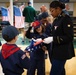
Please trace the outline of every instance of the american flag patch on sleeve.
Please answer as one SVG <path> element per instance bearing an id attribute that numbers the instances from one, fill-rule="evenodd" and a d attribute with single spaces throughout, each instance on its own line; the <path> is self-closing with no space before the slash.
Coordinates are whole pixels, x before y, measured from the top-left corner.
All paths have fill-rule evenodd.
<path id="1" fill-rule="evenodd" d="M 23 54 L 21 57 L 23 60 L 26 56 L 26 54 Z"/>

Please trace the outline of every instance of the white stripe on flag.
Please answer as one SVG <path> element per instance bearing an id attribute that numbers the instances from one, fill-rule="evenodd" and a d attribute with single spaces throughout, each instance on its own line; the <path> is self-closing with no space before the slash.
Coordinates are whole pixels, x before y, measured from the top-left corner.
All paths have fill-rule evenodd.
<path id="1" fill-rule="evenodd" d="M 2 16 L 2 21 L 8 21 L 8 19 L 9 21 L 8 16 Z"/>
<path id="2" fill-rule="evenodd" d="M 15 27 L 18 28 L 23 28 L 24 26 L 24 18 L 20 16 L 15 16 Z"/>

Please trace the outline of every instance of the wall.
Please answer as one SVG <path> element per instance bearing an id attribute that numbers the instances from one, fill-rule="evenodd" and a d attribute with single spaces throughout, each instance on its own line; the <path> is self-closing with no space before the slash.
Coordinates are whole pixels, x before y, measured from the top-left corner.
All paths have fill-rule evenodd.
<path id="1" fill-rule="evenodd" d="M 2 6 L 6 6 L 6 4 L 4 3 L 0 3 L 0 8 Z"/>
<path id="2" fill-rule="evenodd" d="M 34 8 L 38 11 L 39 11 L 41 6 L 44 5 L 48 8 L 49 8 L 49 3 L 34 3 Z"/>
<path id="3" fill-rule="evenodd" d="M 34 7 L 36 10 L 40 10 L 40 6 L 45 5 L 49 10 L 49 4 L 51 3 L 34 3 Z M 73 11 L 73 3 L 69 3 L 70 9 L 69 11 Z M 8 5 L 8 1 L 7 3 L 0 3 L 0 6 L 7 6 Z"/>
<path id="4" fill-rule="evenodd" d="M 45 5 L 49 10 L 49 4 L 51 3 L 35 3 L 33 4 L 35 9 L 38 11 L 40 11 L 40 7 L 43 5 Z M 70 11 L 73 11 L 73 16 L 76 16 L 76 3 L 68 3 L 70 8 L 69 12 Z M 8 3 L 0 3 L 0 6 L 3 6 L 7 7 L 8 5 Z"/>
<path id="5" fill-rule="evenodd" d="M 74 3 L 74 7 L 73 16 L 76 17 L 76 3 Z"/>
<path id="6" fill-rule="evenodd" d="M 34 3 L 34 8 L 37 10 L 41 10 L 39 8 L 41 7 L 39 6 L 45 5 L 49 10 L 49 4 L 51 3 Z M 68 3 L 70 8 L 69 12 L 70 11 L 73 11 L 73 3 Z"/>
<path id="7" fill-rule="evenodd" d="M 73 7 L 74 9 L 73 4 L 74 3 L 68 3 L 70 8 L 71 9 L 68 11 L 73 11 Z"/>

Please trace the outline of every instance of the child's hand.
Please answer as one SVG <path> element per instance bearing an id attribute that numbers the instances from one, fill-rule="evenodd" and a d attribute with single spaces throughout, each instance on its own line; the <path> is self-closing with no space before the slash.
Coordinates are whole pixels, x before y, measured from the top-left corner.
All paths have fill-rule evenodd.
<path id="1" fill-rule="evenodd" d="M 28 52 L 26 52 L 26 55 L 29 59 L 30 57 L 30 53 Z"/>
<path id="2" fill-rule="evenodd" d="M 36 39 L 36 42 L 34 44 L 34 46 L 41 44 L 43 41 L 41 38 Z"/>
<path id="3" fill-rule="evenodd" d="M 47 49 L 47 47 L 46 46 L 42 46 L 43 51 L 46 51 Z"/>
<path id="4" fill-rule="evenodd" d="M 29 59 L 30 57 L 30 52 L 29 52 L 26 50 L 24 50 L 25 54 L 24 55 L 28 57 Z"/>
<path id="5" fill-rule="evenodd" d="M 43 41 L 41 40 L 43 39 L 40 38 L 36 39 L 36 42 Z"/>

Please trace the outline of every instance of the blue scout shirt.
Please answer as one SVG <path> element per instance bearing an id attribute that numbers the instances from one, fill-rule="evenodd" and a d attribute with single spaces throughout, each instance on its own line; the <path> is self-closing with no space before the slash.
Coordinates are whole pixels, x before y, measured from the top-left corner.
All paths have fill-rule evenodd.
<path id="1" fill-rule="evenodd" d="M 28 69 L 29 67 L 29 58 L 25 55 L 25 51 L 24 53 L 19 47 L 16 46 L 18 45 L 12 44 L 10 45 L 6 43 L 6 45 L 5 43 L 2 47 L 2 49 L 0 53 L 0 61 L 3 69 L 3 73 L 6 75 L 22 75 L 23 71 L 24 72 L 23 68 Z"/>
<path id="2" fill-rule="evenodd" d="M 44 59 L 44 54 L 46 53 L 42 50 L 42 46 L 44 46 L 44 44 L 42 42 L 41 44 L 36 46 L 35 49 L 37 50 L 35 50 L 31 53 L 31 57 L 33 57 L 35 59 Z M 30 33 L 31 28 L 29 28 L 29 30 L 27 32 L 26 37 L 31 39 L 32 38 L 36 39 L 41 38 L 43 39 L 47 37 L 48 36 L 44 33 L 41 35 L 37 33 L 33 32 L 35 33 Z"/>

